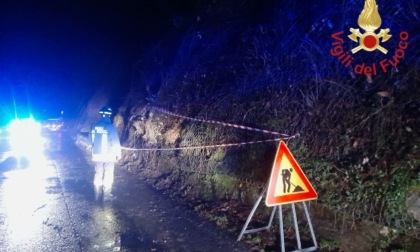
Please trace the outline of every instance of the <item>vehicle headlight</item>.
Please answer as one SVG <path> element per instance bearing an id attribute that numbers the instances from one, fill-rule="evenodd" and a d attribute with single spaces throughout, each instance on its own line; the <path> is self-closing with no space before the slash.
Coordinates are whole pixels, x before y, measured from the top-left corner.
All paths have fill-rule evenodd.
<path id="1" fill-rule="evenodd" d="M 32 118 L 28 118 L 26 119 L 16 119 L 11 122 L 9 126 L 9 131 L 10 133 L 9 138 L 9 142 L 12 152 L 17 156 L 22 156 L 30 158 L 40 155 L 43 151 L 45 140 L 41 135 L 41 125 Z"/>

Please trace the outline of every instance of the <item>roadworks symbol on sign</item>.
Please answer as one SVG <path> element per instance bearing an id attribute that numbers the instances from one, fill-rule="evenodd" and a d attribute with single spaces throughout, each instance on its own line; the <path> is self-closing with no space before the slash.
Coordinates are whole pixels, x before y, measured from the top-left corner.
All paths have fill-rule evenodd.
<path id="1" fill-rule="evenodd" d="M 266 206 L 272 206 L 316 199 L 317 198 L 317 194 L 300 167 L 283 141 L 281 141 L 276 155 L 271 174 L 267 193 L 266 202 Z"/>

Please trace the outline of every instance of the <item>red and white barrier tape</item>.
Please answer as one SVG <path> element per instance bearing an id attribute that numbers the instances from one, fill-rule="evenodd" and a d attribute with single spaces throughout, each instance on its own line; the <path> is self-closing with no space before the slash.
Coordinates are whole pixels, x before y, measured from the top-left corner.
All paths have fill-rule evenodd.
<path id="1" fill-rule="evenodd" d="M 161 112 L 167 114 L 186 119 L 196 121 L 202 122 L 206 123 L 217 124 L 224 126 L 232 127 L 247 130 L 265 133 L 274 135 L 289 136 L 289 135 L 283 133 L 272 131 L 257 128 L 246 126 L 218 121 L 213 120 L 199 119 L 181 115 L 159 108 L 155 107 L 151 107 L 151 108 Z"/>
<path id="2" fill-rule="evenodd" d="M 214 145 L 200 146 L 187 146 L 183 147 L 165 148 L 133 148 L 123 147 L 121 148 L 125 150 L 138 151 L 166 151 L 181 150 L 198 149 L 213 148 L 224 147 L 241 146 L 251 144 L 265 143 L 270 142 L 274 142 L 282 140 L 286 140 L 291 139 L 296 137 L 296 135 L 284 138 L 279 138 L 263 140 L 244 142 L 239 143 L 221 144 Z"/>

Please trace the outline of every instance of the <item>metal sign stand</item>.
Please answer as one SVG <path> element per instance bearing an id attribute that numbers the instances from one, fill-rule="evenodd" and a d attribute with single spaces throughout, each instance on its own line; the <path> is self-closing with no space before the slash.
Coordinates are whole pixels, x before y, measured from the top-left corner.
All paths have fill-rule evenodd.
<path id="1" fill-rule="evenodd" d="M 283 227 L 283 222 L 282 205 L 278 205 L 274 207 L 270 216 L 269 222 L 267 226 L 253 229 L 247 230 L 247 228 L 267 189 L 267 186 L 266 186 L 254 205 L 252 210 L 237 240 L 240 241 L 244 234 L 248 234 L 263 231 L 270 229 L 275 213 L 278 207 L 279 219 L 280 238 L 281 246 L 281 251 L 285 252 L 284 232 Z M 292 211 L 294 223 L 294 227 L 296 236 L 297 244 L 298 249 L 292 252 L 305 252 L 314 251 L 318 248 L 314 232 L 312 225 L 307 207 L 305 202 L 302 202 L 304 209 L 305 214 L 310 230 L 312 239 L 314 246 L 307 248 L 302 248 L 297 219 L 296 211 L 295 207 L 295 203 L 291 203 L 292 205 Z"/>

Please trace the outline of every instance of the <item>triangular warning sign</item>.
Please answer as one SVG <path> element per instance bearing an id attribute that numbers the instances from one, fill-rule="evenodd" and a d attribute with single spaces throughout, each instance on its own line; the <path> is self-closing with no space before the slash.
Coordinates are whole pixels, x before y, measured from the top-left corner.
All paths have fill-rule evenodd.
<path id="1" fill-rule="evenodd" d="M 292 203 L 302 201 L 312 200 L 317 198 L 317 194 L 310 183 L 300 167 L 283 141 L 281 141 L 276 156 L 271 173 L 266 200 L 266 205 L 269 206 Z"/>

